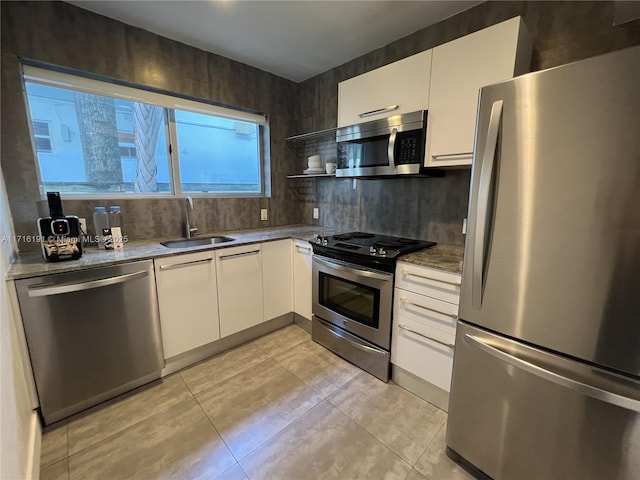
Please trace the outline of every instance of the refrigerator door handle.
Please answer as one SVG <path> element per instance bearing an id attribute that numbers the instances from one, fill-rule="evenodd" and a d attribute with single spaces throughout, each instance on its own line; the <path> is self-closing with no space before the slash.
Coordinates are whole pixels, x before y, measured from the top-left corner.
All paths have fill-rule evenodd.
<path id="1" fill-rule="evenodd" d="M 640 412 L 640 401 L 621 395 L 563 376 L 539 366 L 511 355 L 493 346 L 486 344 L 480 339 L 472 335 L 465 334 L 464 339 L 468 344 L 494 357 L 526 372 L 561 386 L 598 400 L 636 412 Z"/>
<path id="2" fill-rule="evenodd" d="M 472 307 L 480 310 L 482 303 L 484 256 L 487 232 L 489 200 L 496 150 L 498 146 L 498 136 L 503 108 L 503 100 L 497 100 L 492 105 L 484 151 L 481 158 L 481 167 L 475 221 L 475 227 L 473 248 L 472 271 Z"/>

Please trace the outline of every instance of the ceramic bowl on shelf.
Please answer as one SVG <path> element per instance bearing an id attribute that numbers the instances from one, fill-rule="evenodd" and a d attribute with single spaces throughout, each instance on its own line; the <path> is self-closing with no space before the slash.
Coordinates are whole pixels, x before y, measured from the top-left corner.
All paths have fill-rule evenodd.
<path id="1" fill-rule="evenodd" d="M 308 158 L 308 168 L 311 169 L 317 170 L 318 169 L 322 170 L 321 157 L 320 155 L 314 155 L 309 157 Z"/>

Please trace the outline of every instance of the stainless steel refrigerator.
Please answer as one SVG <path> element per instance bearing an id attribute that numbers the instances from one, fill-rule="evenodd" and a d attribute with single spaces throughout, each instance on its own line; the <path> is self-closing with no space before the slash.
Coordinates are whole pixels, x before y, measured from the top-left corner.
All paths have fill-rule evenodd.
<path id="1" fill-rule="evenodd" d="M 640 480 L 640 47 L 634 47 L 484 87 L 480 93 L 459 321 L 457 331 L 446 441 L 449 456 L 495 479 Z"/>

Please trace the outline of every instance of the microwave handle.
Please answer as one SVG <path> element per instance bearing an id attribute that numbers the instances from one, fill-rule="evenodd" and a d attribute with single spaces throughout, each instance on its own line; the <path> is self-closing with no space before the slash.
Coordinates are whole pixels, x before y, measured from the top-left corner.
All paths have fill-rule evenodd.
<path id="1" fill-rule="evenodd" d="M 389 139 L 388 150 L 388 157 L 389 167 L 395 170 L 395 146 L 398 130 L 397 132 L 397 128 L 393 128 Z"/>

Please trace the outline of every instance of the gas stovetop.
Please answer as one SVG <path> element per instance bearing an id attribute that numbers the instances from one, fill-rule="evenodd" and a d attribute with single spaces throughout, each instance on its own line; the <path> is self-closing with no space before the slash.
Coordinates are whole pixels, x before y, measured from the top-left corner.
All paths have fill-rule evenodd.
<path id="1" fill-rule="evenodd" d="M 436 242 L 358 232 L 351 232 L 342 234 L 327 236 L 319 235 L 310 241 L 313 246 L 314 253 L 353 263 L 372 266 L 388 271 L 393 271 L 397 257 L 409 253 L 436 245 Z"/>

